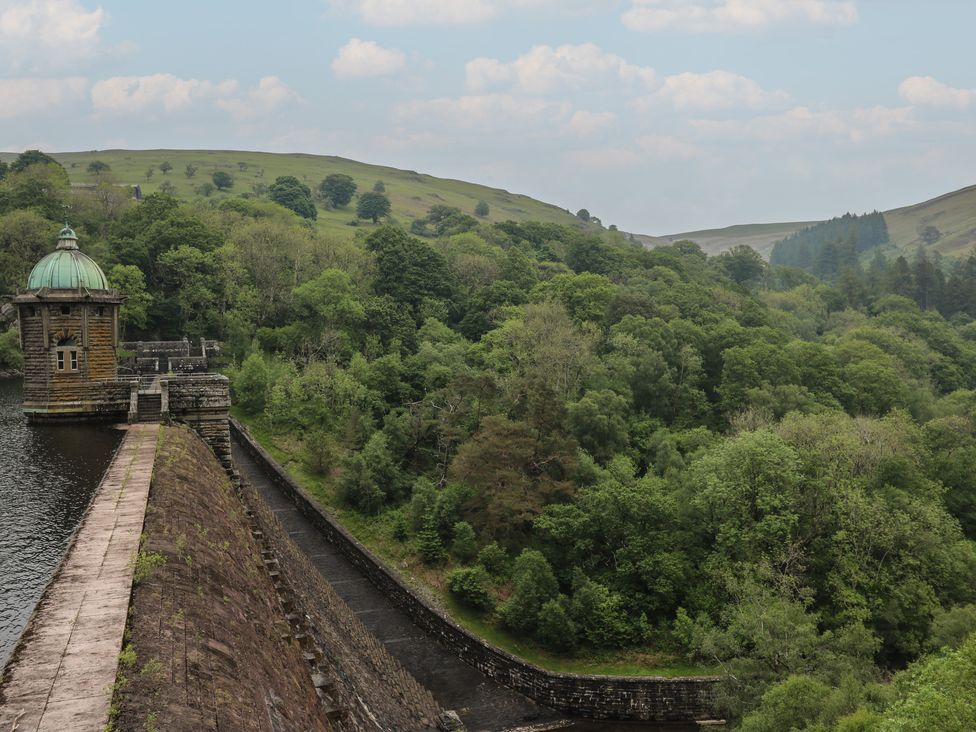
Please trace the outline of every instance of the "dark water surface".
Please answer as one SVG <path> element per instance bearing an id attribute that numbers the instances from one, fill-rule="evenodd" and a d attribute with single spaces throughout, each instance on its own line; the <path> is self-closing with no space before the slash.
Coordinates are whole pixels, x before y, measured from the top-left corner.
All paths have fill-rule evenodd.
<path id="1" fill-rule="evenodd" d="M 563 716 L 501 685 L 460 660 L 449 650 L 414 624 L 408 616 L 395 606 L 342 554 L 320 534 L 316 527 L 300 512 L 235 439 L 233 445 L 234 460 L 242 474 L 254 487 L 275 513 L 293 539 L 351 609 L 386 648 L 419 682 L 429 689 L 443 708 L 457 710 L 470 731 L 494 731 L 526 725 L 558 722 Z M 662 725 L 645 723 L 593 722 L 580 720 L 565 728 L 575 732 L 687 732 L 699 729 L 697 725 Z"/>
<path id="2" fill-rule="evenodd" d="M 66 551 L 70 539 L 86 509 L 102 476 L 123 436 L 122 432 L 109 427 L 92 425 L 56 426 L 28 426 L 21 410 L 21 382 L 0 380 L 0 670 L 5 665 L 30 615 Z"/>

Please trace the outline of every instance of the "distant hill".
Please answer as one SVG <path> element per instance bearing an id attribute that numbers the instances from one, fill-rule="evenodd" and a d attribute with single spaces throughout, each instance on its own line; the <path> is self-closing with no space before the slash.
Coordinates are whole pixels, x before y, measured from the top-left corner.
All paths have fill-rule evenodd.
<path id="1" fill-rule="evenodd" d="M 884 212 L 890 240 L 897 248 L 912 251 L 924 243 L 920 235 L 927 225 L 938 229 L 939 238 L 927 246 L 930 251 L 936 251 L 949 256 L 961 256 L 967 254 L 976 244 L 976 186 L 970 186 L 921 203 Z"/>
<path id="2" fill-rule="evenodd" d="M 734 225 L 722 228 L 687 232 L 659 237 L 636 237 L 643 240 L 655 240 L 666 244 L 681 240 L 690 240 L 696 242 L 707 254 L 714 255 L 738 245 L 748 245 L 768 258 L 770 252 L 774 243 L 799 230 L 819 222 L 809 221 L 803 222 Z M 658 244 L 647 241 L 648 245 L 653 246 Z"/>
<path id="3" fill-rule="evenodd" d="M 912 254 L 920 244 L 948 256 L 961 256 L 967 254 L 976 244 L 976 186 L 970 186 L 917 204 L 883 212 L 892 247 Z M 819 221 L 735 225 L 723 228 L 686 232 L 658 237 L 638 236 L 648 247 L 685 239 L 696 241 L 708 254 L 716 254 L 742 244 L 749 245 L 768 258 L 774 243 L 801 229 L 821 222 Z M 922 237 L 923 231 L 929 226 L 937 228 L 938 239 L 934 239 L 935 232 L 927 232 L 934 237 L 927 242 Z"/>
<path id="4" fill-rule="evenodd" d="M 140 185 L 143 194 L 154 193 L 166 180 L 175 187 L 175 195 L 185 199 L 202 198 L 196 189 L 218 171 L 228 172 L 235 179 L 230 194 L 254 193 L 255 187 L 270 186 L 277 176 L 293 175 L 315 191 L 326 175 L 340 173 L 352 176 L 358 187 L 358 193 L 372 190 L 377 181 L 381 181 L 391 202 L 393 218 L 408 228 L 413 219 L 423 217 L 431 206 L 438 204 L 453 206 L 471 215 L 480 199 L 489 203 L 488 221 L 542 221 L 598 229 L 597 225 L 585 224 L 566 209 L 504 190 L 451 179 L 440 178 L 413 171 L 368 164 L 333 156 L 230 151 L 186 150 L 103 150 L 83 152 L 49 153 L 66 168 L 72 184 L 96 183 L 107 178 L 119 183 Z M 328 210 L 318 203 L 318 227 L 352 235 L 356 229 L 348 223 L 356 220 L 354 200 L 345 208 Z M 95 160 L 107 163 L 111 170 L 99 176 L 87 172 L 88 165 Z M 192 179 L 185 176 L 187 164 L 198 169 Z M 167 161 L 172 167 L 165 175 L 158 166 Z M 17 154 L 0 153 L 0 159 L 11 161 Z M 152 165 L 153 173 L 147 179 L 147 172 Z"/>

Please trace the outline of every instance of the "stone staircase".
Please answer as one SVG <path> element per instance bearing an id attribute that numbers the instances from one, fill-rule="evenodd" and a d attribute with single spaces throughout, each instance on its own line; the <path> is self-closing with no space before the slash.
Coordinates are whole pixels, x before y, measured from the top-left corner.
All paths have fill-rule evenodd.
<path id="1" fill-rule="evenodd" d="M 131 421 L 142 423 L 158 423 L 162 421 L 162 390 L 159 375 L 153 376 L 144 376 L 140 378 L 136 403 L 136 413 Z"/>
<path id="2" fill-rule="evenodd" d="M 140 392 L 138 396 L 138 405 L 137 422 L 142 423 L 158 423 L 161 421 L 162 401 L 160 393 Z"/>

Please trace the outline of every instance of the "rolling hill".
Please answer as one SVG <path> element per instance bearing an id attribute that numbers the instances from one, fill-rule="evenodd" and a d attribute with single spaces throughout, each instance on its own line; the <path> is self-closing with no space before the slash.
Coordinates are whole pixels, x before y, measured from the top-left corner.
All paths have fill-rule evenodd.
<path id="1" fill-rule="evenodd" d="M 253 192 L 256 186 L 269 186 L 278 176 L 293 175 L 315 191 L 326 175 L 340 173 L 352 176 L 360 192 L 372 190 L 377 181 L 382 181 L 392 206 L 392 216 L 407 227 L 414 218 L 423 217 L 431 206 L 438 204 L 452 206 L 471 214 L 479 200 L 487 201 L 490 211 L 486 221 L 530 220 L 578 226 L 588 226 L 567 210 L 519 194 L 466 182 L 436 177 L 412 171 L 368 164 L 333 156 L 204 150 L 103 150 L 84 152 L 49 153 L 66 168 L 72 184 L 96 183 L 107 178 L 119 183 L 140 184 L 143 194 L 155 193 L 166 180 L 175 187 L 175 195 L 185 199 L 202 198 L 196 189 L 218 171 L 227 172 L 235 179 L 231 194 Z M 348 224 L 356 219 L 354 202 L 341 209 L 328 210 L 319 204 L 318 228 L 351 235 L 356 229 Z M 100 176 L 87 172 L 88 165 L 96 159 L 107 164 L 112 168 Z M 193 178 L 185 175 L 188 164 L 198 168 Z M 166 175 L 158 168 L 165 160 L 172 168 Z M 0 159 L 12 161 L 17 154 L 0 153 Z M 146 177 L 151 166 L 154 173 Z"/>
<path id="2" fill-rule="evenodd" d="M 947 256 L 965 256 L 976 244 L 976 186 L 970 186 L 920 203 L 883 212 L 893 250 L 902 253 L 911 254 L 921 245 Z M 655 238 L 669 243 L 683 239 L 695 241 L 709 254 L 716 254 L 741 244 L 749 245 L 768 258 L 774 242 L 818 221 L 737 225 L 722 228 L 679 233 Z M 931 244 L 925 245 L 919 234 L 925 226 L 935 226 L 940 236 Z M 640 237 L 651 246 L 650 237 Z"/>
<path id="3" fill-rule="evenodd" d="M 738 245 L 748 245 L 767 258 L 775 242 L 799 230 L 818 222 L 800 222 L 757 224 L 744 224 L 715 229 L 687 232 L 654 238 L 662 243 L 671 243 L 681 240 L 690 240 L 696 242 L 707 254 L 714 255 Z"/>
<path id="4" fill-rule="evenodd" d="M 585 224 L 568 210 L 523 195 L 459 180 L 441 178 L 413 171 L 363 163 L 335 156 L 211 150 L 109 150 L 50 154 L 65 166 L 73 184 L 95 183 L 108 178 L 120 183 L 139 184 L 144 194 L 156 192 L 166 180 L 175 188 L 176 195 L 186 199 L 201 198 L 197 188 L 219 170 L 232 174 L 235 182 L 230 194 L 242 194 L 271 184 L 279 175 L 293 175 L 314 190 L 326 175 L 342 172 L 354 178 L 360 192 L 369 191 L 381 180 L 392 205 L 392 217 L 404 225 L 423 216 L 432 205 L 445 204 L 471 214 L 478 201 L 485 200 L 491 210 L 485 221 L 542 221 L 601 230 L 597 224 Z M 963 256 L 976 245 L 976 186 L 971 186 L 916 204 L 883 212 L 893 249 L 911 253 L 921 244 L 920 231 L 929 225 L 938 229 L 939 237 L 928 247 L 947 256 Z M 819 222 L 813 221 L 747 224 L 658 236 L 635 234 L 636 240 L 651 248 L 684 239 L 693 240 L 712 256 L 737 245 L 749 245 L 768 258 L 774 243 L 800 229 Z M 319 206 L 318 228 L 352 236 L 356 220 L 354 203 L 335 211 Z M 107 163 L 112 169 L 100 177 L 86 170 L 95 159 Z M 165 175 L 158 167 L 167 161 L 173 168 Z M 16 153 L 0 153 L 0 160 L 13 160 Z M 193 178 L 184 174 L 190 164 L 197 169 Z"/>

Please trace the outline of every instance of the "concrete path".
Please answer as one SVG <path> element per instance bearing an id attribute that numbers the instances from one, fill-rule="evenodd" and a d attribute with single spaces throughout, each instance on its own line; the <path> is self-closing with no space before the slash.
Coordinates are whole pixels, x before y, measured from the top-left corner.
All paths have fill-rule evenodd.
<path id="1" fill-rule="evenodd" d="M 134 565 L 142 530 L 155 454 L 159 424 L 131 425 L 97 492 L 62 565 L 45 592 L 4 673 L 0 694 L 0 732 L 64 731 L 99 732 L 106 726 L 127 617 Z"/>

